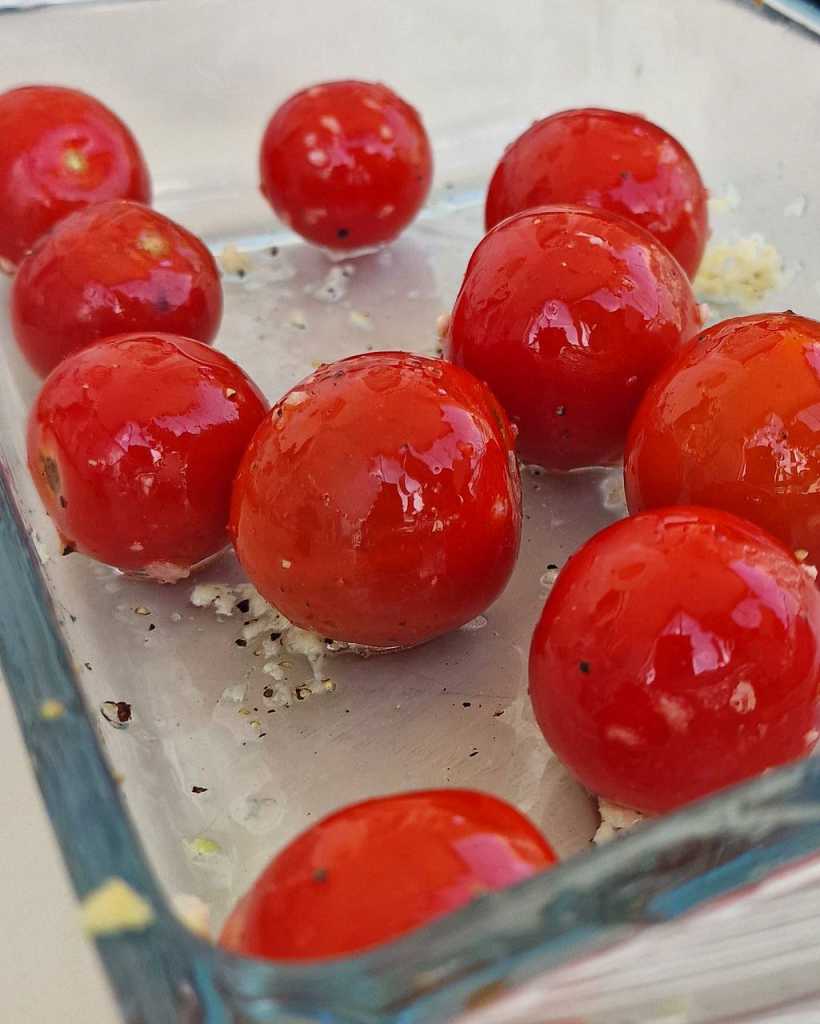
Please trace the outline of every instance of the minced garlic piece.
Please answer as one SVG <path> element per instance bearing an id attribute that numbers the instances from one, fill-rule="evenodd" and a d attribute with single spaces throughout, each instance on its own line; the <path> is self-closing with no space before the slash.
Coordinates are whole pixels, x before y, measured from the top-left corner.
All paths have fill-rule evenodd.
<path id="1" fill-rule="evenodd" d="M 718 304 L 750 305 L 759 302 L 773 289 L 780 285 L 782 278 L 782 262 L 779 252 L 759 234 L 754 234 L 732 243 L 718 242 L 708 246 L 694 282 L 694 288 L 699 297 Z"/>
<path id="2" fill-rule="evenodd" d="M 48 721 L 60 718 L 65 712 L 65 706 L 61 701 L 54 699 L 47 699 L 40 704 L 40 717 Z"/>
<path id="3" fill-rule="evenodd" d="M 120 878 L 112 877 L 85 897 L 81 905 L 81 912 L 84 929 L 91 936 L 111 935 L 126 931 L 143 931 L 155 921 L 155 915 L 151 904 Z"/>
<path id="4" fill-rule="evenodd" d="M 645 816 L 639 812 L 614 803 L 599 796 L 598 803 L 601 823 L 592 840 L 596 845 L 600 845 L 612 839 L 642 822 Z"/>
<path id="5" fill-rule="evenodd" d="M 250 254 L 242 252 L 234 244 L 229 244 L 222 249 L 219 257 L 219 261 L 222 268 L 226 273 L 233 274 L 243 277 L 251 271 L 253 264 Z"/>

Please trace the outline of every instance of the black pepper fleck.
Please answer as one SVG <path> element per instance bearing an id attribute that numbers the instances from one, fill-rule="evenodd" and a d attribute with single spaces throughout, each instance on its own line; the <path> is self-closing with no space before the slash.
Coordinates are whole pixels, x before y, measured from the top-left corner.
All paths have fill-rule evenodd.
<path id="1" fill-rule="evenodd" d="M 590 663 L 586 661 L 579 661 L 579 669 L 582 673 L 586 674 L 590 674 L 591 668 Z"/>
<path id="2" fill-rule="evenodd" d="M 272 642 L 276 641 L 282 636 L 281 632 L 272 631 L 269 635 Z"/>
<path id="3" fill-rule="evenodd" d="M 495 712 L 494 711 L 493 717 L 496 718 L 503 716 L 504 712 L 504 710 L 499 710 Z"/>
<path id="4" fill-rule="evenodd" d="M 471 706 L 471 702 L 467 701 L 463 702 L 462 703 L 462 707 L 466 708 L 470 708 Z"/>
<path id="5" fill-rule="evenodd" d="M 328 873 L 327 869 L 321 868 L 314 870 L 312 877 L 315 882 L 322 883 L 326 882 L 328 877 Z"/>
<path id="6" fill-rule="evenodd" d="M 474 750 L 470 752 L 469 757 L 474 757 L 478 755 L 479 751 L 478 750 Z"/>
<path id="7" fill-rule="evenodd" d="M 148 632 L 152 631 L 156 629 L 156 627 L 155 623 L 150 623 L 148 627 Z"/>
<path id="8" fill-rule="evenodd" d="M 341 239 L 347 238 L 349 234 L 349 229 L 342 227 L 337 230 L 337 237 Z"/>
<path id="9" fill-rule="evenodd" d="M 269 699 L 273 697 L 273 688 L 267 685 L 263 690 L 263 697 Z"/>
<path id="10" fill-rule="evenodd" d="M 247 647 L 247 640 L 241 637 L 240 637 L 235 640 L 235 645 L 241 647 Z"/>
<path id="11" fill-rule="evenodd" d="M 194 785 L 196 786 L 192 786 L 192 790 L 191 790 L 193 794 L 200 794 L 208 792 L 207 787 L 198 786 Z"/>
<path id="12" fill-rule="evenodd" d="M 236 607 L 239 611 L 245 614 L 249 612 L 250 604 L 250 600 L 246 598 L 241 600 L 237 602 Z"/>
<path id="13" fill-rule="evenodd" d="M 71 543 L 68 543 L 63 546 L 61 553 L 64 556 L 68 556 L 76 551 L 76 547 Z"/>

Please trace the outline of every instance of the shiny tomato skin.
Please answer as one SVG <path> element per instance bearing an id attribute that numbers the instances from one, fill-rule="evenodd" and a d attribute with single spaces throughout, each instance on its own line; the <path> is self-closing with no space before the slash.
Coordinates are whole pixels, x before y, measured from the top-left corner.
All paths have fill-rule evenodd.
<path id="1" fill-rule="evenodd" d="M 275 406 L 255 436 L 237 475 L 232 505 L 231 532 L 239 560 L 256 588 L 294 623 L 328 637 L 378 648 L 409 647 L 462 625 L 483 611 L 502 592 L 514 565 L 520 540 L 521 494 L 510 424 L 488 390 L 468 373 L 442 361 L 400 352 L 373 352 L 325 365 L 290 391 Z"/>
<path id="2" fill-rule="evenodd" d="M 507 148 L 494 173 L 487 194 L 485 216 L 487 230 L 514 213 L 537 206 L 568 203 L 604 209 L 628 218 L 652 233 L 673 254 L 690 277 L 695 275 L 708 237 L 707 193 L 694 162 L 679 142 L 661 128 L 638 115 L 604 109 L 586 108 L 567 110 L 537 121 Z"/>
<path id="3" fill-rule="evenodd" d="M 0 94 L 0 260 L 14 267 L 39 238 L 64 216 L 87 206 L 115 198 L 128 198 L 147 203 L 151 201 L 151 184 L 148 170 L 136 140 L 122 121 L 98 100 L 77 90 L 53 86 L 25 86 Z"/>
<path id="4" fill-rule="evenodd" d="M 47 378 L 29 417 L 28 465 L 43 502 L 68 550 L 76 550 L 122 570 L 170 582 L 187 575 L 192 567 L 226 547 L 229 503 L 234 473 L 254 431 L 268 408 L 259 390 L 229 358 L 197 341 L 166 334 L 128 334 L 98 342 L 67 357 Z"/>
<path id="5" fill-rule="evenodd" d="M 494 797 L 473 791 L 440 789 L 381 797 L 347 807 L 329 816 L 300 835 L 277 855 L 231 914 L 221 936 L 221 945 L 242 954 L 279 960 L 318 959 L 354 953 L 387 942 L 463 906 L 484 893 L 515 884 L 551 866 L 557 858 L 537 829 L 512 806 Z"/>
<path id="6" fill-rule="evenodd" d="M 806 551 L 809 564 L 820 565 L 820 322 L 789 313 L 767 313 L 731 319 L 707 328 L 678 356 L 647 392 L 630 430 L 625 459 L 625 488 L 631 512 L 662 505 L 696 503 L 725 509 L 759 524 L 784 542 L 790 549 Z"/>
<path id="7" fill-rule="evenodd" d="M 647 386 L 700 325 L 699 310 L 686 275 L 664 247 L 646 231 L 613 214 L 579 207 L 557 206 L 527 211 L 507 219 L 489 232 L 473 253 L 454 307 L 448 330 L 449 357 L 487 383 L 519 429 L 518 450 L 522 460 L 558 471 L 619 461 L 630 421 Z"/>
<path id="8" fill-rule="evenodd" d="M 588 789 L 617 803 L 646 812 L 664 812 L 807 754 L 815 744 L 820 716 L 820 593 L 789 551 L 758 527 L 722 510 L 682 507 L 661 509 L 622 520 L 594 536 L 568 561 L 551 591 L 533 636 L 530 658 L 530 695 L 537 720 L 550 747 Z"/>
<path id="9" fill-rule="evenodd" d="M 306 240 L 330 249 L 353 250 L 391 241 L 412 221 L 427 196 L 432 178 L 432 149 L 417 111 L 383 84 L 348 80 L 323 83 L 296 93 L 276 110 L 266 128 L 260 154 L 261 189 L 278 216 Z"/>
<path id="10" fill-rule="evenodd" d="M 222 293 L 218 268 L 207 247 L 193 234 L 152 209 L 129 200 L 112 200 L 69 215 L 38 241 L 19 266 L 12 285 L 11 307 L 12 325 L 18 343 L 33 369 L 44 377 L 68 353 L 105 337 L 136 331 L 170 333 L 210 343 L 216 335 L 222 314 Z"/>

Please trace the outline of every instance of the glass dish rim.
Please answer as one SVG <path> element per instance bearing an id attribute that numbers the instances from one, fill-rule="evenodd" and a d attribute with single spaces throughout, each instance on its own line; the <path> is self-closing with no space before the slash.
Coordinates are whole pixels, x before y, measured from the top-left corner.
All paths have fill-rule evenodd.
<path id="1" fill-rule="evenodd" d="M 266 1006 L 274 1018 L 276 1011 L 321 1015 L 325 1021 L 406 1019 L 433 1020 L 455 1011 L 515 970 L 528 974 L 602 948 L 643 924 L 671 920 L 712 900 L 724 897 L 820 850 L 820 759 L 808 758 L 659 819 L 607 846 L 581 853 L 511 889 L 485 896 L 462 910 L 377 949 L 354 956 L 305 964 L 264 962 L 227 953 L 197 938 L 180 923 L 157 884 L 96 737 L 58 621 L 40 562 L 18 509 L 8 466 L 0 456 L 0 663 L 68 871 L 80 900 L 112 877 L 121 878 L 153 906 L 154 922 L 146 929 L 96 937 L 99 951 L 127 1019 L 136 1011 L 156 1024 L 178 1021 L 186 1000 L 209 1020 L 219 1021 L 235 1003 Z M 699 874 L 674 861 L 681 842 L 726 843 L 728 836 L 740 841 L 739 849 Z M 665 883 L 637 898 L 629 883 L 655 874 L 665 861 L 673 866 Z M 55 718 L 40 713 L 44 700 L 58 700 L 65 711 Z M 758 846 L 741 840 L 754 836 L 767 840 Z"/>

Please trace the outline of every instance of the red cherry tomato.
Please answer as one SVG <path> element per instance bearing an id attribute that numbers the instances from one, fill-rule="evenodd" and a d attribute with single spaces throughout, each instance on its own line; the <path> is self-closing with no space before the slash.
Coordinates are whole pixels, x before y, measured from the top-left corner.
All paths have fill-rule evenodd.
<path id="1" fill-rule="evenodd" d="M 384 85 L 355 81 L 338 81 L 318 85 L 295 94 L 274 113 L 267 126 L 261 147 L 260 166 L 263 192 L 279 217 L 306 240 L 333 249 L 355 249 L 391 241 L 412 221 L 428 193 L 432 176 L 432 154 L 428 138 L 417 111 Z"/>
<path id="2" fill-rule="evenodd" d="M 533 636 L 530 659 L 530 694 L 538 723 L 554 752 L 590 790 L 618 803 L 650 813 L 668 810 L 808 753 L 815 743 L 820 715 L 820 593 L 789 552 L 758 527 L 723 511 L 690 507 L 663 509 L 620 521 L 594 536 L 567 564 L 554 585 Z"/>
<path id="3" fill-rule="evenodd" d="M 820 322 L 787 313 L 754 315 L 726 321 L 706 329 L 692 345 L 683 350 L 648 392 L 630 430 L 625 463 L 625 485 L 630 511 L 669 504 L 694 503 L 722 508 L 743 516 L 772 532 L 793 550 L 804 549 L 811 564 L 820 565 Z"/>
<path id="4" fill-rule="evenodd" d="M 458 789 L 415 792 L 379 798 L 344 808 L 304 832 L 278 854 L 230 916 L 220 939 L 223 946 L 243 954 L 283 960 L 333 957 L 360 951 L 390 940 L 465 905 L 482 894 L 517 883 L 552 865 L 557 860 L 551 848 L 531 823 L 513 807 L 489 795 Z"/>
<path id="5" fill-rule="evenodd" d="M 38 491 L 68 550 L 75 549 L 123 570 L 170 582 L 186 576 L 193 567 L 225 546 L 230 494 L 235 471 L 253 433 L 265 414 L 267 405 L 256 387 L 229 358 L 194 340 L 174 336 L 129 334 L 100 341 L 67 357 L 48 377 L 30 415 L 27 460 Z"/>
<path id="6" fill-rule="evenodd" d="M 487 229 L 514 213 L 533 207 L 558 203 L 582 204 L 620 214 L 648 230 L 666 246 L 691 277 L 697 271 L 708 235 L 707 193 L 693 160 L 679 142 L 658 126 L 637 115 L 608 110 L 589 108 L 563 111 L 535 123 L 507 148 L 495 171 L 488 190 L 485 215 Z"/>
<path id="7" fill-rule="evenodd" d="M 469 374 L 442 361 L 398 352 L 380 352 L 356 356 L 322 367 L 281 399 L 255 436 L 237 475 L 232 505 L 231 531 L 239 560 L 261 594 L 298 625 L 336 639 L 382 648 L 411 646 L 462 625 L 483 611 L 502 591 L 514 566 L 521 528 L 520 484 L 509 423 L 489 391 Z"/>
<path id="8" fill-rule="evenodd" d="M 207 247 L 190 232 L 145 206 L 126 200 L 112 200 L 68 216 L 34 246 L 34 250 L 22 261 L 13 283 L 11 308 L 13 329 L 19 345 L 35 370 L 44 376 L 67 354 L 101 338 L 137 330 L 178 334 L 208 343 L 214 338 L 222 316 L 222 296 L 219 272 Z"/>
<path id="9" fill-rule="evenodd" d="M 494 228 L 479 244 L 470 261 L 449 324 L 449 356 L 488 384 L 519 429 L 518 449 L 523 460 L 559 470 L 616 462 L 621 457 L 628 426 L 646 387 L 700 324 L 698 307 L 685 274 L 663 246 L 646 231 L 612 214 L 573 207 L 550 207 L 518 214 Z"/>
<path id="10" fill-rule="evenodd" d="M 113 198 L 128 198 L 150 203 L 151 185 L 148 171 L 137 143 L 127 127 L 110 110 L 94 98 L 76 90 L 51 86 L 26 86 L 0 94 L 0 260 L 11 267 L 18 263 L 38 238 L 68 213 Z"/>

